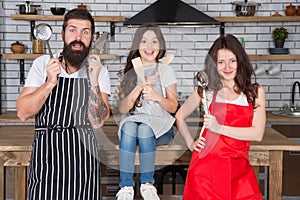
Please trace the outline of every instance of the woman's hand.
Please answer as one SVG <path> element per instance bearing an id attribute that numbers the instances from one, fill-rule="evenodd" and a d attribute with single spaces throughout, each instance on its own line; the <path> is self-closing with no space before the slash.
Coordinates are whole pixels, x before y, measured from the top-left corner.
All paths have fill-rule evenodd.
<path id="1" fill-rule="evenodd" d="M 204 117 L 204 126 L 211 131 L 217 133 L 221 133 L 223 126 L 218 123 L 215 117 L 215 116 L 209 114 L 205 114 Z"/>
<path id="2" fill-rule="evenodd" d="M 101 70 L 102 66 L 100 59 L 101 58 L 97 55 L 90 55 L 89 58 L 89 75 L 88 73 L 90 80 L 91 86 L 97 86 L 98 84 L 98 77 Z"/>
<path id="3" fill-rule="evenodd" d="M 199 152 L 203 149 L 205 148 L 206 144 L 206 139 L 204 137 L 200 137 L 195 141 L 193 141 L 191 145 L 189 147 L 190 151 L 194 151 L 194 150 L 198 152 Z"/>

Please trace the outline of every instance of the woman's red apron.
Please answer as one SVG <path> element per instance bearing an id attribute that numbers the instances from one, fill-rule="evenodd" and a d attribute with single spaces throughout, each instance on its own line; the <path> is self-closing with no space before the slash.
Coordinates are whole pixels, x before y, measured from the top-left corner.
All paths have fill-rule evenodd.
<path id="1" fill-rule="evenodd" d="M 203 136 L 207 139 L 207 145 L 205 149 L 199 153 L 195 151 L 193 153 L 189 168 L 185 186 L 183 200 L 263 200 L 254 171 L 249 162 L 248 152 L 250 147 L 250 142 L 235 139 L 211 132 L 206 129 Z M 252 126 L 253 110 L 251 102 L 248 102 L 249 106 L 243 106 L 232 104 L 216 102 L 216 92 L 214 92 L 213 99 L 209 109 L 211 114 L 215 116 L 219 123 L 229 126 L 240 127 L 248 127 Z"/>

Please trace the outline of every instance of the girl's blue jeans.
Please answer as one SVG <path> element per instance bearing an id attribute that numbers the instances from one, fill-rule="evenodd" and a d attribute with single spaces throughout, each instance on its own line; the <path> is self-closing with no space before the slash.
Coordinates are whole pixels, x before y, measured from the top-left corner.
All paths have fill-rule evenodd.
<path id="1" fill-rule="evenodd" d="M 136 148 L 138 144 L 139 148 L 140 174 L 140 183 L 142 184 L 149 183 L 154 184 L 154 170 L 155 166 L 156 146 L 167 144 L 173 139 L 174 135 L 174 131 L 173 127 L 163 135 L 156 139 L 152 130 L 149 126 L 143 123 L 139 122 L 130 121 L 125 123 L 124 123 L 121 129 L 121 136 L 119 148 L 120 168 L 120 183 L 119 185 L 121 188 L 125 186 L 134 186 L 135 184 L 133 179 L 134 167 L 136 152 Z"/>

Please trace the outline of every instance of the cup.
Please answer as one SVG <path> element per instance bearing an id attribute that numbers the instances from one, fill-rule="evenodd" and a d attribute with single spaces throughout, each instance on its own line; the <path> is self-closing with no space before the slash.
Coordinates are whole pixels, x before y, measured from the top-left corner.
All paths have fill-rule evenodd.
<path id="1" fill-rule="evenodd" d="M 257 75 L 265 73 L 266 71 L 264 67 L 260 67 L 256 69 L 255 70 L 255 74 Z"/>
<path id="2" fill-rule="evenodd" d="M 270 68 L 272 69 L 266 70 L 266 74 L 271 75 L 273 75 L 279 73 L 281 70 L 279 66 L 274 67 Z"/>

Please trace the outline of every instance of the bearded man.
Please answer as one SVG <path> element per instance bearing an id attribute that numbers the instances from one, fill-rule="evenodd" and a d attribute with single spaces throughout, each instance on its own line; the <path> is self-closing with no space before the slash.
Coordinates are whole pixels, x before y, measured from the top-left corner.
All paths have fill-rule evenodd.
<path id="1" fill-rule="evenodd" d="M 108 107 L 108 97 L 110 93 L 110 81 L 107 69 L 101 65 L 99 56 L 89 54 L 95 30 L 94 19 L 88 11 L 77 9 L 72 9 L 65 15 L 62 30 L 62 37 L 64 44 L 63 51 L 55 54 L 51 59 L 49 55 L 43 55 L 35 60 L 28 74 L 24 88 L 17 100 L 17 115 L 23 122 L 35 114 L 35 131 L 28 180 L 28 189 L 29 199 L 100 199 L 100 163 L 98 153 L 98 147 L 93 128 L 100 128 L 109 116 Z"/>

